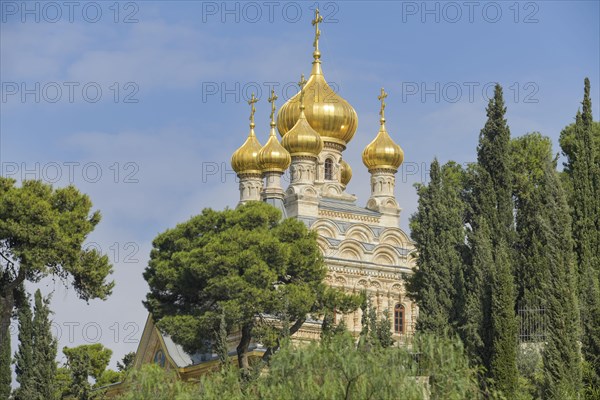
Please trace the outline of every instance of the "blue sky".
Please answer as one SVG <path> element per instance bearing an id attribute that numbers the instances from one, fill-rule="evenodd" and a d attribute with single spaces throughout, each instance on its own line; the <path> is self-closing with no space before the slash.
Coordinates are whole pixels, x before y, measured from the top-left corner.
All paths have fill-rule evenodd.
<path id="1" fill-rule="evenodd" d="M 252 91 L 258 91 L 257 133 L 262 144 L 268 136 L 268 89 L 275 87 L 279 105 L 294 94 L 300 73 L 309 74 L 312 60 L 313 10 L 318 5 L 324 18 L 320 43 L 325 77 L 355 108 L 359 116 L 359 129 L 344 154 L 355 174 L 347 190 L 359 196 L 359 204 L 365 204 L 369 194 L 368 175 L 359 155 L 378 130 L 378 92 L 383 85 L 388 93 L 386 113 L 388 131 L 405 151 L 405 165 L 398 173 L 397 196 L 403 209 L 401 226 L 407 230 L 409 216 L 415 211 L 417 200 L 413 184 L 424 180 L 432 157 L 464 163 L 474 160 L 478 134 L 485 121 L 486 92 L 496 82 L 503 84 L 512 136 L 538 131 L 552 138 L 557 153 L 560 129 L 572 122 L 582 97 L 584 76 L 591 79 L 594 116 L 600 115 L 600 6 L 598 1 L 470 2 L 351 1 L 347 2 L 207 2 L 193 1 L 75 2 L 71 10 L 61 2 L 23 2 L 1 1 L 0 56 L 1 91 L 0 160 L 4 177 L 43 179 L 60 187 L 71 182 L 90 196 L 104 218 L 87 243 L 102 250 L 114 261 L 117 286 L 110 300 L 85 303 L 76 299 L 74 292 L 49 279 L 40 283 L 44 293 L 52 293 L 56 332 L 60 337 L 60 347 L 99 341 L 115 351 L 113 363 L 128 351 L 135 350 L 147 315 L 141 303 L 148 288 L 142 276 L 154 236 L 208 207 L 220 209 L 237 205 L 237 183 L 228 163 L 231 154 L 247 136 L 249 107 L 245 102 Z"/>

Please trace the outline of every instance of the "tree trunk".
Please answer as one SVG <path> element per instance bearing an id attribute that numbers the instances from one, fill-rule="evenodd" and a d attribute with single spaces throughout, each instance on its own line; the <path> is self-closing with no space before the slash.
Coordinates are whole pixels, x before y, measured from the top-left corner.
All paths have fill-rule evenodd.
<path id="1" fill-rule="evenodd" d="M 241 333 L 241 338 L 236 350 L 237 350 L 238 363 L 239 367 L 242 371 L 242 375 L 246 375 L 249 368 L 248 354 L 248 350 L 251 339 L 251 334 L 252 324 L 246 324 L 242 326 Z"/>
<path id="2" fill-rule="evenodd" d="M 262 361 L 268 363 L 272 355 L 279 350 L 282 338 L 277 338 L 277 345 L 268 348 L 262 358 Z M 298 319 L 290 328 L 289 331 L 289 337 L 293 336 L 302 326 L 306 320 L 306 317 Z"/>

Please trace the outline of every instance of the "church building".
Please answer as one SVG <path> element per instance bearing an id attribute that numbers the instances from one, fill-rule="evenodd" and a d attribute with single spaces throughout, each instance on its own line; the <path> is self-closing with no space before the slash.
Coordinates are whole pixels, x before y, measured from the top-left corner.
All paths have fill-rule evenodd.
<path id="1" fill-rule="evenodd" d="M 232 155 L 231 164 L 239 179 L 240 204 L 253 201 L 264 201 L 280 209 L 285 218 L 296 218 L 318 233 L 318 242 L 328 270 L 326 283 L 349 293 L 365 291 L 380 314 L 387 311 L 391 320 L 394 339 L 403 344 L 414 332 L 418 311 L 414 302 L 407 297 L 402 276 L 411 273 L 415 265 L 415 247 L 408 235 L 400 227 L 399 221 L 401 209 L 395 195 L 396 174 L 403 161 L 403 151 L 387 131 L 385 123 L 385 91 L 380 89 L 380 126 L 364 129 L 374 133 L 373 139 L 362 151 L 362 160 L 370 175 L 370 197 L 362 202 L 345 190 L 352 177 L 352 170 L 343 155 L 358 128 L 358 115 L 352 106 L 329 86 L 324 75 L 319 46 L 321 16 L 317 10 L 313 24 L 315 33 L 312 69 L 307 81 L 303 75 L 299 83 L 300 91 L 277 110 L 275 103 L 277 98 L 273 91 L 269 99 L 271 106 L 270 133 L 263 147 L 256 136 L 254 118 L 256 98 L 252 95 L 249 133 L 246 140 Z M 218 364 L 216 354 L 187 354 L 167 336 L 159 332 L 149 316 L 137 351 L 135 367 L 152 362 L 177 371 L 183 379 L 193 378 Z M 361 329 L 361 310 L 345 315 L 335 315 L 336 322 L 343 320 L 350 331 L 357 335 Z M 299 340 L 319 339 L 319 321 L 308 321 L 295 335 Z M 283 187 L 281 176 L 288 170 L 291 178 L 288 188 Z M 264 349 L 257 343 L 250 348 L 255 356 L 262 355 Z"/>

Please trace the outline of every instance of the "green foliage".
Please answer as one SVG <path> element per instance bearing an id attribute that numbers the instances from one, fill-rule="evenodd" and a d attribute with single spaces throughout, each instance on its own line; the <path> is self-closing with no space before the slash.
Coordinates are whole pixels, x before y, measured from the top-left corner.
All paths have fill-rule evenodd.
<path id="1" fill-rule="evenodd" d="M 582 113 L 578 113 L 576 121 L 561 133 L 561 145 L 567 160 L 564 173 L 558 174 L 550 140 L 535 132 L 511 141 L 501 89 L 498 85 L 487 109 L 488 119 L 480 134 L 476 164 L 470 165 L 465 173 L 456 168 L 454 176 L 461 178 L 446 182 L 443 168 L 433 160 L 430 185 L 418 185 L 419 210 L 411 219 L 411 228 L 418 252 L 418 269 L 408 282 L 409 295 L 418 303 L 420 310 L 417 328 L 421 331 L 458 333 L 474 366 L 482 366 L 481 387 L 498 389 L 495 393 L 488 392 L 488 397 L 563 399 L 580 399 L 582 394 L 594 397 L 600 376 L 600 124 L 592 120 L 589 82 L 586 78 Z M 537 352 L 535 357 L 524 356 L 521 348 L 518 359 L 516 308 L 542 311 L 546 321 L 535 334 L 546 334 L 545 344 Z M 586 361 L 582 380 L 580 343 Z M 578 343 L 580 332 L 580 308 L 583 331 L 582 342 Z M 467 230 L 467 252 L 464 247 L 465 226 Z M 533 368 L 527 358 L 536 359 Z"/>
<path id="2" fill-rule="evenodd" d="M 0 334 L 0 398 L 8 399 L 10 395 L 11 391 L 12 372 L 11 369 L 11 343 L 9 335 L 4 335 Z"/>
<path id="3" fill-rule="evenodd" d="M 294 219 L 281 220 L 281 211 L 265 203 L 251 202 L 235 209 L 218 212 L 206 208 L 201 214 L 161 234 L 154 240 L 149 265 L 144 274 L 150 288 L 145 305 L 156 320 L 159 328 L 170 335 L 192 353 L 206 346 L 207 341 L 214 342 L 224 313 L 228 331 L 239 329 L 242 337 L 237 347 L 240 367 L 248 369 L 247 350 L 252 338 L 267 342 L 269 347 L 277 347 L 287 328 L 292 335 L 298 330 L 309 314 L 322 315 L 331 300 L 343 296 L 323 283 L 326 271 L 314 232 L 310 232 L 302 222 Z"/>
<path id="4" fill-rule="evenodd" d="M 595 370 L 589 362 L 585 361 L 582 364 L 582 374 L 584 385 L 583 398 L 586 400 L 600 400 L 600 380 Z"/>
<path id="5" fill-rule="evenodd" d="M 69 399 L 68 395 L 69 395 L 72 382 L 72 378 L 70 370 L 66 367 L 58 367 L 56 372 L 55 379 L 55 391 L 54 398 L 59 399 Z"/>
<path id="6" fill-rule="evenodd" d="M 382 318 L 378 317 L 377 309 L 372 304 L 371 298 L 364 291 L 360 294 L 363 299 L 362 303 L 360 307 L 362 312 L 361 323 L 362 328 L 359 339 L 359 346 L 365 349 L 376 348 L 386 348 L 392 346 L 394 342 L 391 331 L 392 326 L 389 316 L 389 312 L 385 309 L 381 314 Z M 338 332 L 344 332 L 339 330 L 338 330 Z"/>
<path id="7" fill-rule="evenodd" d="M 461 341 L 447 336 L 439 337 L 428 335 L 418 335 L 415 340 L 415 346 L 414 350 L 419 355 L 418 376 L 429 376 L 431 399 L 475 399 L 480 397 L 476 376 L 476 372 L 470 365 Z"/>
<path id="8" fill-rule="evenodd" d="M 215 347 L 222 367 L 229 364 L 229 358 L 228 335 L 225 314 L 226 313 L 222 312 L 219 326 L 219 330 L 216 334 L 216 345 Z"/>
<path id="9" fill-rule="evenodd" d="M 428 336 L 421 336 L 415 343 L 414 353 L 405 348 L 357 347 L 354 338 L 348 333 L 333 336 L 328 340 L 299 347 L 288 344 L 273 356 L 269 365 L 263 372 L 250 381 L 240 379 L 240 373 L 232 368 L 202 376 L 198 382 L 181 383 L 173 373 L 153 366 L 147 366 L 133 375 L 127 391 L 120 399 L 124 400 L 151 399 L 229 399 L 233 400 L 284 399 L 320 400 L 325 399 L 422 399 L 427 392 L 432 399 L 476 399 L 483 398 L 479 392 L 474 370 L 470 368 L 462 346 L 456 339 L 438 339 Z"/>
<path id="10" fill-rule="evenodd" d="M 49 299 L 44 299 L 39 289 L 35 292 L 34 301 L 34 315 L 32 315 L 29 297 L 21 286 L 17 300 L 19 327 L 19 346 L 15 358 L 15 372 L 20 386 L 13 392 L 13 398 L 17 400 L 50 400 L 56 398 L 56 381 L 57 365 L 55 360 L 57 352 L 57 340 L 52 336 L 49 303 Z"/>
<path id="11" fill-rule="evenodd" d="M 464 225 L 465 205 L 461 195 L 464 185 L 464 172 L 458 164 L 451 162 L 441 167 L 435 158 L 431 165 L 430 180 L 429 185 L 416 184 L 419 200 L 418 211 L 411 217 L 410 224 L 412 237 L 415 241 L 418 254 L 416 271 L 408 277 L 407 287 L 408 293 L 419 305 L 419 318 L 417 322 L 417 330 L 421 332 L 430 332 L 438 335 L 454 333 L 458 318 L 457 311 L 460 307 L 458 292 L 461 286 L 465 250 L 465 230 Z"/>
<path id="12" fill-rule="evenodd" d="M 93 387 L 95 388 L 99 388 L 123 381 L 123 373 L 108 369 L 102 372 L 102 373 L 96 381 Z"/>
<path id="13" fill-rule="evenodd" d="M 586 78 L 584 84 L 584 95 L 582 112 L 577 112 L 575 126 L 567 127 L 561 136 L 561 143 L 564 152 L 568 158 L 566 169 L 570 179 L 571 195 L 573 235 L 579 282 L 579 297 L 583 330 L 582 341 L 582 349 L 585 359 L 600 380 L 600 216 L 600 149 L 597 132 L 592 117 L 589 79 Z"/>
<path id="14" fill-rule="evenodd" d="M 33 365 L 31 377 L 35 394 L 31 399 L 47 400 L 52 398 L 55 392 L 55 378 L 57 366 L 56 362 L 57 348 L 57 341 L 52 335 L 50 318 L 49 299 L 43 299 L 39 288 L 34 295 L 34 313 L 32 335 L 33 333 Z"/>
<path id="15" fill-rule="evenodd" d="M 19 388 L 15 390 L 14 399 L 33 400 L 70 399 L 86 400 L 100 398 L 103 393 L 91 389 L 122 381 L 122 373 L 106 369 L 112 352 L 99 344 L 81 346 L 73 348 L 64 347 L 63 351 L 67 359 L 67 367 L 57 368 L 56 360 L 57 344 L 56 339 L 52 337 L 50 316 L 49 299 L 42 299 L 42 293 L 38 289 L 35 294 L 35 312 L 32 318 L 28 299 L 24 296 L 18 301 L 19 315 L 19 350 L 15 357 L 17 379 L 20 384 Z M 127 367 L 121 365 L 124 371 L 130 367 L 135 353 L 130 353 L 124 357 L 124 363 Z M 93 388 L 89 381 L 90 377 L 96 380 Z"/>
<path id="16" fill-rule="evenodd" d="M 298 349 L 291 347 L 283 349 L 274 356 L 268 374 L 265 374 L 264 385 L 258 385 L 254 398 L 319 399 L 350 398 L 368 398 L 379 399 L 388 398 L 421 399 L 424 389 L 415 378 L 416 365 L 408 352 L 395 348 L 384 349 L 375 347 L 366 348 L 362 346 L 357 347 L 351 335 L 344 334 L 322 344 L 311 344 L 305 348 Z"/>
<path id="17" fill-rule="evenodd" d="M 550 140 L 535 132 L 511 141 L 501 89 L 498 85 L 487 109 L 487 121 L 480 134 L 476 164 L 470 165 L 456 185 L 444 184 L 444 169 L 434 160 L 429 185 L 418 185 L 419 210 L 411 219 L 411 228 L 418 252 L 418 269 L 408 282 L 409 293 L 420 306 L 418 330 L 439 333 L 455 331 L 461 337 L 472 364 L 482 367 L 481 388 L 498 388 L 496 393 L 488 392 L 488 397 L 503 396 L 511 398 L 577 399 L 584 395 L 594 399 L 600 378 L 600 123 L 592 121 L 589 79 L 586 79 L 582 112 L 577 114 L 576 122 L 562 130 L 560 141 L 563 152 L 567 157 L 564 173 L 558 174 Z M 545 334 L 545 343 L 536 353 L 535 369 L 520 350 L 518 359 L 516 308 L 542 311 L 546 322 L 532 335 Z M 465 226 L 467 230 L 467 251 L 462 250 Z M 586 361 L 582 374 L 580 346 Z M 579 310 L 583 328 L 581 337 Z M 518 379 L 517 365 L 521 373 Z"/>
<path id="18" fill-rule="evenodd" d="M 121 380 L 121 376 L 117 377 L 115 371 L 107 372 L 106 370 L 113 352 L 97 342 L 97 344 L 83 345 L 71 348 L 64 347 L 63 352 L 67 359 L 66 365 L 69 375 L 69 381 L 66 392 L 62 393 L 65 398 L 71 396 L 81 400 L 90 400 L 100 395 L 100 393 L 92 392 L 93 387 L 90 383 L 88 379 L 92 378 L 97 382 L 94 387 L 98 387 L 113 383 Z"/>
<path id="19" fill-rule="evenodd" d="M 160 400 L 190 400 L 199 398 L 193 395 L 195 387 L 191 384 L 182 382 L 173 371 L 166 371 L 154 363 L 149 365 L 145 365 L 139 370 L 132 371 L 130 378 L 127 383 L 127 393 L 117 398 L 120 400 L 145 400 L 149 399 Z"/>
<path id="20" fill-rule="evenodd" d="M 541 186 L 546 184 L 546 171 L 548 163 L 553 163 L 552 156 L 552 145 L 550 139 L 545 137 L 538 133 L 533 133 L 511 140 L 511 169 L 513 173 L 513 191 L 515 200 L 516 216 L 516 228 L 517 238 L 515 246 L 517 260 L 515 274 L 517 285 L 517 304 L 520 309 L 545 309 L 547 305 L 547 283 L 550 279 L 548 263 L 544 256 L 547 249 L 547 244 L 543 243 L 539 230 L 546 227 L 548 213 L 541 218 L 540 213 L 547 210 L 543 210 L 545 200 L 540 194 Z M 554 209 L 550 212 L 564 212 L 564 210 Z M 569 242 L 571 237 L 566 237 Z"/>
<path id="21" fill-rule="evenodd" d="M 469 261 L 465 266 L 463 274 L 463 279 L 459 287 L 459 324 L 457 330 L 474 365 L 488 366 L 490 347 L 490 331 L 486 327 L 490 327 L 490 292 L 489 283 L 490 271 L 493 260 L 489 229 L 486 220 L 482 219 L 477 222 L 477 229 L 470 232 L 468 236 L 470 248 Z M 472 226 L 476 225 L 471 221 Z"/>
<path id="22" fill-rule="evenodd" d="M 17 187 L 14 180 L 0 177 L 0 253 L 14 263 L 5 267 L 0 263 L 0 336 L 8 334 L 8 329 L 14 306 L 14 292 L 25 281 L 37 282 L 45 276 L 52 275 L 65 282 L 69 280 L 79 297 L 85 300 L 96 298 L 104 299 L 110 294 L 114 284 L 105 280 L 112 270 L 107 256 L 102 256 L 95 250 L 83 250 L 82 246 L 86 238 L 101 220 L 99 211 L 91 213 L 92 204 L 88 196 L 82 194 L 73 186 L 55 189 L 50 185 L 37 181 L 23 181 L 21 187 Z"/>
<path id="23" fill-rule="evenodd" d="M 594 371 L 596 378 L 585 379 L 587 387 L 600 380 L 600 122 L 594 122 L 592 118 L 592 106 L 590 94 L 590 81 L 586 78 L 584 84 L 583 110 L 577 112 L 575 123 L 568 126 L 561 132 L 560 142 L 564 155 L 568 157 L 565 166 L 564 181 L 568 190 L 572 218 L 574 247 L 578 276 L 579 301 L 583 331 L 582 336 L 582 350 L 586 363 L 586 372 Z"/>
<path id="24" fill-rule="evenodd" d="M 570 225 L 571 221 L 565 195 L 561 188 L 553 163 L 548 162 L 545 171 L 545 184 L 541 186 L 540 200 L 540 214 L 546 217 L 545 226 L 541 226 L 542 240 L 546 245 L 544 257 L 549 265 L 549 277 L 547 289 L 547 309 L 548 331 L 547 339 L 543 354 L 544 358 L 545 384 L 544 383 L 545 399 L 578 399 L 581 391 L 581 357 L 579 340 L 580 332 L 579 303 L 578 304 Z"/>
<path id="25" fill-rule="evenodd" d="M 20 294 L 17 304 L 18 313 L 19 333 L 18 338 L 19 342 L 18 351 L 15 355 L 15 369 L 16 377 L 19 387 L 14 391 L 13 396 L 15 400 L 26 400 L 34 397 L 34 383 L 32 380 L 32 376 L 34 365 L 34 345 L 33 322 L 33 317 L 29 300 L 29 296 L 25 294 L 24 288 L 21 287 Z"/>
<path id="26" fill-rule="evenodd" d="M 567 162 L 564 163 L 564 170 L 568 175 L 572 174 L 573 169 L 573 165 L 577 157 L 576 123 L 572 123 L 564 128 L 560 133 L 559 142 L 563 155 L 567 158 Z M 596 156 L 600 153 L 600 121 L 592 121 L 592 141 Z"/>
<path id="27" fill-rule="evenodd" d="M 513 217 L 514 204 L 512 196 L 513 180 L 510 164 L 510 132 L 504 116 L 506 111 L 501 87 L 496 84 L 494 98 L 490 100 L 487 110 L 488 119 L 480 134 L 477 156 L 478 164 L 469 170 L 466 195 L 469 206 L 467 221 L 472 229 L 468 235 L 471 251 L 470 260 L 464 272 L 465 284 L 461 292 L 465 294 L 464 305 L 464 322 L 460 332 L 475 360 L 480 360 L 494 386 L 507 397 L 513 398 L 517 392 L 518 374 L 516 362 L 518 326 L 515 311 L 514 259 L 513 248 L 515 239 Z"/>
<path id="28" fill-rule="evenodd" d="M 546 342 L 542 352 L 543 358 L 543 380 L 536 379 L 543 399 L 577 399 L 581 391 L 581 356 L 578 343 L 579 331 L 579 317 L 571 233 L 571 222 L 566 197 L 555 169 L 550 140 L 538 134 L 530 134 L 512 141 L 512 156 L 515 173 L 515 194 L 517 209 L 517 251 L 519 259 L 517 278 L 521 307 L 532 309 L 543 309 L 546 317 L 545 332 L 529 332 L 533 334 L 546 334 Z"/>
<path id="29" fill-rule="evenodd" d="M 136 353 L 134 352 L 130 352 L 126 354 L 125 355 L 122 360 L 117 362 L 117 368 L 119 372 L 125 372 L 130 370 L 133 366 L 135 361 Z"/>
<path id="30" fill-rule="evenodd" d="M 541 399 L 544 376 L 542 352 L 543 346 L 539 343 L 524 343 L 519 346 L 517 357 L 517 363 L 520 376 L 519 391 L 527 395 L 527 398 L 532 399 Z"/>

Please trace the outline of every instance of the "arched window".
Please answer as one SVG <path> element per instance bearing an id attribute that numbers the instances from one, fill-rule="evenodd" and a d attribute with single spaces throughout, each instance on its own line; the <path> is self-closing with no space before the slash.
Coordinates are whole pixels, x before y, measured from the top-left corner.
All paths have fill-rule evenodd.
<path id="1" fill-rule="evenodd" d="M 329 158 L 327 158 L 324 164 L 325 180 L 333 180 L 333 161 Z"/>
<path id="2" fill-rule="evenodd" d="M 400 334 L 404 333 L 404 306 L 400 304 L 396 304 L 395 308 L 394 309 L 394 332 L 396 333 L 400 333 Z"/>

